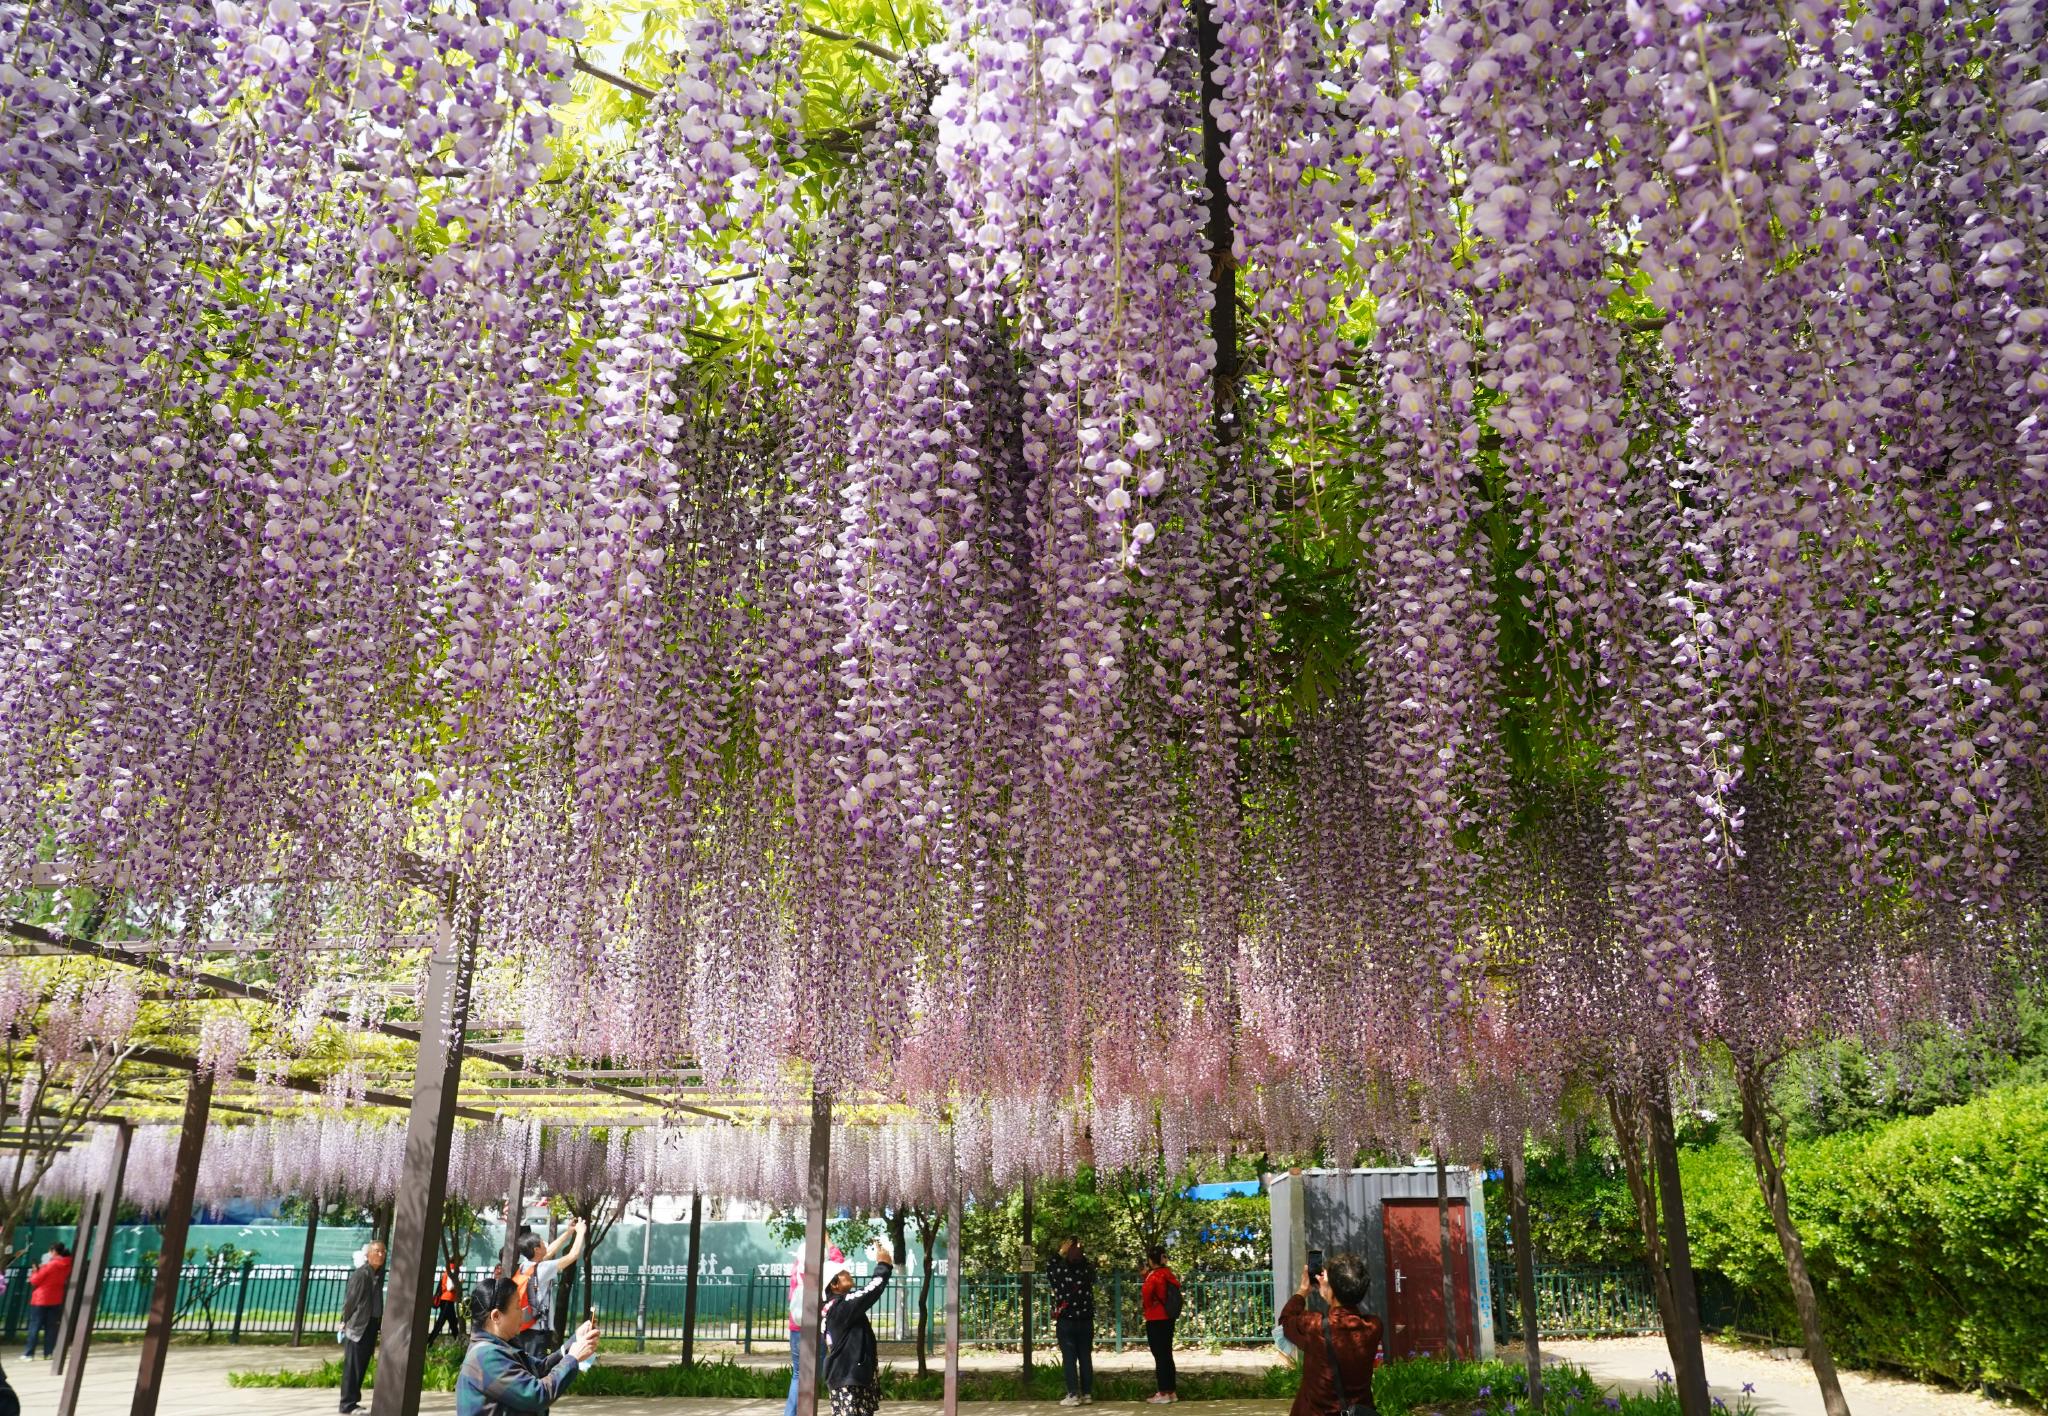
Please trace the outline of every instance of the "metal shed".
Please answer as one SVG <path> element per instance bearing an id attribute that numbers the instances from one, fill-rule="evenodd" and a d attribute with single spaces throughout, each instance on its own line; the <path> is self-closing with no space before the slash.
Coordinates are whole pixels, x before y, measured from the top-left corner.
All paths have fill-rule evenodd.
<path id="1" fill-rule="evenodd" d="M 1291 1351 L 1277 1327 L 1277 1313 L 1298 1286 L 1300 1269 L 1311 1247 L 1332 1255 L 1349 1250 L 1365 1260 L 1372 1285 L 1367 1308 L 1382 1317 L 1385 1327 L 1384 1352 L 1389 1359 L 1445 1351 L 1443 1286 L 1436 1175 L 1432 1165 L 1397 1168 L 1292 1170 L 1266 1177 L 1270 1198 L 1277 1345 Z M 1459 1315 L 1456 1347 L 1465 1356 L 1492 1357 L 1494 1343 L 1482 1186 L 1466 1166 L 1447 1167 L 1445 1187 L 1450 1207 L 1453 1277 Z"/>

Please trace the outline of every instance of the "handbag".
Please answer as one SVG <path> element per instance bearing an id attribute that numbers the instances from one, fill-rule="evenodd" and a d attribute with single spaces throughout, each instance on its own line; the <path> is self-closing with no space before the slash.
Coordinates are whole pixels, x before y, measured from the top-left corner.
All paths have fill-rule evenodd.
<path id="1" fill-rule="evenodd" d="M 1338 1358 L 1330 1332 L 1329 1316 L 1326 1312 L 1323 1316 L 1323 1334 L 1329 1359 L 1332 1378 L 1336 1388 L 1339 1416 L 1378 1416 L 1368 1385 L 1368 1392 L 1363 1400 L 1354 1403 L 1347 1395 Z"/>

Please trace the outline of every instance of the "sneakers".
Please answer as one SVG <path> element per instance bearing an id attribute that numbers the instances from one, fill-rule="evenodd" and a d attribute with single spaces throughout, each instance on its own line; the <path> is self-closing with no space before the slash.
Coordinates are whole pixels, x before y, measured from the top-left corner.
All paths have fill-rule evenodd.
<path id="1" fill-rule="evenodd" d="M 1146 1399 L 1148 1404 L 1174 1404 L 1178 1399 L 1176 1393 L 1154 1393 L 1154 1395 Z"/>
<path id="2" fill-rule="evenodd" d="M 1058 1404 L 1062 1407 L 1076 1407 L 1082 1404 L 1082 1398 L 1075 1393 L 1069 1393 L 1060 1399 Z"/>
<path id="3" fill-rule="evenodd" d="M 1093 1399 L 1092 1394 L 1083 1393 L 1079 1398 L 1079 1404 L 1084 1406 L 1093 1404 Z"/>

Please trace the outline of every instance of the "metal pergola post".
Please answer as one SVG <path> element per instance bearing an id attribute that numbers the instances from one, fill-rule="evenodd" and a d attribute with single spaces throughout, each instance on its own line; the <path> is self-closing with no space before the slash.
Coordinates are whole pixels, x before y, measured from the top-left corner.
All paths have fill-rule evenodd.
<path id="1" fill-rule="evenodd" d="M 321 1198 L 316 1192 L 309 1204 L 307 1228 L 295 1303 L 291 1346 L 298 1347 L 303 1345 L 305 1322 L 309 1298 L 310 1276 L 321 1212 Z"/>
<path id="2" fill-rule="evenodd" d="M 1021 1225 L 1022 1250 L 1019 1263 L 1020 1303 L 1022 1327 L 1021 1348 L 1022 1375 L 1028 1392 L 1032 1374 L 1033 1352 L 1033 1282 L 1035 1263 L 1035 1252 L 1033 1246 L 1033 1198 L 1031 1176 L 1027 1171 L 1022 1184 Z"/>
<path id="3" fill-rule="evenodd" d="M 651 1192 L 644 1197 L 644 1216 L 637 1304 L 636 1309 L 636 1350 L 645 1351 L 647 1333 L 647 1303 L 649 1287 L 649 1266 L 651 1255 L 651 1239 L 654 1222 L 654 1198 Z M 684 1348 L 687 1353 L 688 1339 L 686 1335 Z"/>
<path id="4" fill-rule="evenodd" d="M 389 1248 L 385 1312 L 378 1348 L 378 1378 L 371 1397 L 371 1416 L 417 1416 L 427 1347 L 424 1330 L 437 1269 L 436 1244 L 444 1202 L 481 906 L 473 900 L 465 928 L 456 927 L 456 891 L 451 881 L 444 903 L 433 957 L 430 961 L 414 1088 Z"/>
<path id="5" fill-rule="evenodd" d="M 806 1226 L 802 1288 L 802 1331 L 800 1337 L 797 1416 L 816 1416 L 820 1370 L 820 1321 L 823 1267 L 825 1263 L 831 1114 L 830 1095 L 814 1088 L 806 1197 Z"/>
<path id="6" fill-rule="evenodd" d="M 195 1070 L 189 1083 L 174 1166 L 170 1197 L 161 1228 L 161 1251 L 141 1353 L 130 1416 L 154 1416 L 161 1394 L 167 1349 L 177 1309 L 177 1299 L 213 1091 L 215 1073 L 210 1069 Z"/>
<path id="7" fill-rule="evenodd" d="M 57 1408 L 58 1416 L 75 1416 L 92 1337 L 93 1319 L 110 1259 L 132 1133 L 130 1124 L 116 1121 L 116 1145 L 111 1177 L 101 1197 L 86 1281 L 79 1299 L 79 1317 L 73 1322 L 69 1341 L 72 1349 L 64 1369 L 64 1378 Z"/>
<path id="8" fill-rule="evenodd" d="M 699 1255 L 701 1232 L 701 1193 L 693 1191 L 691 1197 L 691 1217 L 688 1238 L 688 1260 L 685 1279 L 684 1314 L 684 1332 L 682 1352 L 682 1362 L 685 1367 L 693 1365 L 700 1264 Z M 748 1320 L 751 1325 L 751 1311 Z"/>
<path id="9" fill-rule="evenodd" d="M 50 1357 L 51 1375 L 61 1375 L 64 1369 L 86 1279 L 87 1259 L 99 1209 L 100 1192 L 94 1191 L 80 1205 L 71 1246 L 74 1263 L 67 1281 L 55 1344 Z"/>
<path id="10" fill-rule="evenodd" d="M 517 1239 L 523 1218 L 526 1181 L 524 1152 L 522 1153 L 506 1206 L 506 1230 L 501 1261 L 506 1276 L 511 1277 L 516 1273 L 520 1257 L 517 1251 Z"/>
<path id="11" fill-rule="evenodd" d="M 947 1269 L 944 1296 L 945 1340 L 943 1406 L 944 1416 L 957 1416 L 959 1404 L 960 1350 L 961 1339 L 960 1324 L 961 1271 L 963 1262 L 962 1226 L 963 1202 L 957 1177 L 949 1200 L 947 1222 Z"/>

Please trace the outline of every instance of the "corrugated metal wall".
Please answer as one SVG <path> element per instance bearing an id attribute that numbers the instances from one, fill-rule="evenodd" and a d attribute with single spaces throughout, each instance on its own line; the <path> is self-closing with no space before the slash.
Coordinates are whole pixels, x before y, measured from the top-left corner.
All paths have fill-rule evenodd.
<path id="1" fill-rule="evenodd" d="M 1327 1256 L 1348 1250 L 1365 1259 L 1371 1283 L 1369 1309 L 1384 1316 L 1388 1311 L 1382 1207 L 1387 1199 L 1417 1199 L 1435 1203 L 1437 1188 L 1433 1166 L 1378 1169 L 1293 1171 L 1266 1177 L 1272 1210 L 1275 1313 L 1295 1291 L 1308 1248 L 1321 1248 Z M 1466 1200 L 1474 1231 L 1474 1294 L 1482 1356 L 1492 1355 L 1491 1298 L 1484 1255 L 1483 1194 L 1473 1194 L 1472 1173 L 1463 1166 L 1448 1167 L 1445 1178 L 1448 1197 Z M 1276 1342 L 1286 1347 L 1276 1331 Z"/>

